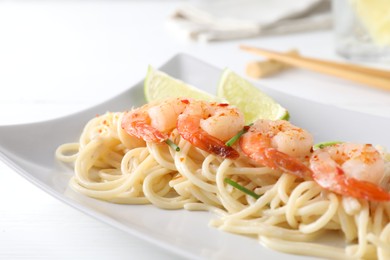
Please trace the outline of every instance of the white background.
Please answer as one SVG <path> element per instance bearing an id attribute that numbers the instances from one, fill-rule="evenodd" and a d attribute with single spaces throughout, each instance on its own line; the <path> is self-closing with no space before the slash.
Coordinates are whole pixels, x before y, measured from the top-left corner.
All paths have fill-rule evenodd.
<path id="1" fill-rule="evenodd" d="M 238 45 L 242 43 L 276 50 L 285 51 L 296 48 L 304 55 L 325 59 L 342 60 L 334 54 L 331 31 L 325 31 L 223 42 L 201 43 L 189 42 L 172 34 L 165 26 L 166 19 L 182 1 L 34 1 L 4 2 L 0 3 L 0 125 L 25 123 L 59 117 L 93 105 L 118 94 L 143 78 L 149 64 L 158 67 L 179 51 L 190 54 L 222 69 L 228 67 L 245 76 L 245 63 L 259 58 L 239 50 Z M 97 221 L 54 199 L 25 180 L 0 161 L 0 259 L 173 259 L 173 254 Z M 296 68 L 271 78 L 262 80 L 257 83 L 291 94 L 324 103 L 372 114 L 390 117 L 390 92 L 371 88 L 339 79 L 302 70 Z M 373 64 L 389 69 L 389 65 Z"/>

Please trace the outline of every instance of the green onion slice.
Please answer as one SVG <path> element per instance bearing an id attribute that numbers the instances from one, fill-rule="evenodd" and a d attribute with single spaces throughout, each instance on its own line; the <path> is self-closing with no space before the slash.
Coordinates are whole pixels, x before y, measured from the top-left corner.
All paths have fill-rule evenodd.
<path id="1" fill-rule="evenodd" d="M 280 119 L 282 120 L 289 121 L 290 117 L 290 115 L 287 111 L 286 114 Z"/>
<path id="2" fill-rule="evenodd" d="M 172 140 L 168 139 L 164 142 L 166 143 L 173 149 L 177 152 L 181 151 L 180 150 L 180 147 L 175 144 Z"/>
<path id="3" fill-rule="evenodd" d="M 313 146 L 313 150 L 322 149 L 328 146 L 331 146 L 337 144 L 342 143 L 344 142 L 338 141 L 327 141 L 323 142 L 316 144 Z"/>
<path id="4" fill-rule="evenodd" d="M 225 143 L 226 146 L 231 146 L 244 134 L 250 129 L 248 128 L 254 124 L 252 123 L 246 126 L 240 131 Z"/>
<path id="5" fill-rule="evenodd" d="M 243 192 L 246 194 L 251 196 L 256 199 L 259 199 L 261 196 L 239 184 L 236 182 L 228 178 L 225 178 L 224 181 L 226 183 Z"/>

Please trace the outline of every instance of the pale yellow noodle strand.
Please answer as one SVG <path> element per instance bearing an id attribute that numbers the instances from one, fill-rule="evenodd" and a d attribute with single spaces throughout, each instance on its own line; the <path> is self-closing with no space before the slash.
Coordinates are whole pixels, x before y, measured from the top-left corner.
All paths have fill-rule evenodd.
<path id="1" fill-rule="evenodd" d="M 313 243 L 299 242 L 294 242 L 281 239 L 271 238 L 264 236 L 259 236 L 260 242 L 266 246 L 275 250 L 280 251 L 286 253 L 303 255 L 320 257 L 328 259 L 337 259 L 344 260 L 351 259 L 357 259 L 346 255 L 343 249 L 330 246 L 321 245 Z"/>
<path id="2" fill-rule="evenodd" d="M 199 189 L 197 186 L 192 185 L 192 186 L 188 188 L 190 193 L 197 199 L 203 203 L 212 206 L 217 207 L 221 207 L 221 205 L 220 201 L 215 194 Z"/>
<path id="3" fill-rule="evenodd" d="M 130 189 L 135 182 L 140 180 L 144 178 L 143 177 L 144 173 L 148 171 L 146 170 L 152 166 L 154 162 L 153 156 L 148 156 L 147 159 L 143 161 L 135 171 L 118 186 L 114 186 L 110 189 L 108 190 L 92 191 L 93 190 L 88 191 L 88 195 L 94 197 L 98 197 L 105 200 L 108 200 L 125 191 Z"/>
<path id="4" fill-rule="evenodd" d="M 165 196 L 169 196 L 174 193 L 176 194 L 168 184 L 171 178 L 171 173 L 163 175 L 159 178 L 156 178 L 153 185 L 154 186 L 153 188 L 156 192 L 158 195 L 163 197 Z M 165 168 L 164 170 L 166 170 Z M 156 170 L 157 172 L 157 169 Z"/>
<path id="5" fill-rule="evenodd" d="M 102 182 L 108 182 L 117 180 L 121 178 L 122 178 L 122 176 L 120 170 L 116 169 L 101 169 L 103 170 L 99 170 L 98 175 L 100 178 Z"/>
<path id="6" fill-rule="evenodd" d="M 288 175 L 285 175 L 284 181 L 279 184 L 278 187 L 277 192 L 278 190 L 278 196 L 281 201 L 283 201 L 286 205 L 289 199 L 289 195 L 287 193 L 287 191 L 291 191 L 290 186 L 292 186 L 296 178 L 292 175 L 286 174 Z"/>
<path id="7" fill-rule="evenodd" d="M 119 157 L 123 157 L 118 154 L 112 151 L 108 151 L 104 156 L 104 158 L 105 159 L 101 160 L 110 166 L 106 168 L 120 168 L 121 162 L 121 158 L 118 160 Z"/>
<path id="8" fill-rule="evenodd" d="M 147 198 L 143 197 L 116 197 L 109 200 L 109 201 L 113 203 L 122 204 L 130 204 L 139 205 L 150 204 L 150 202 Z"/>
<path id="9" fill-rule="evenodd" d="M 216 183 L 219 193 L 218 193 L 220 197 L 222 205 L 227 209 L 227 211 L 231 213 L 238 212 L 244 208 L 244 205 L 236 200 L 234 198 L 231 193 L 227 191 L 225 181 L 225 173 L 232 163 L 232 161 L 230 160 L 224 160 L 217 170 L 216 179 Z M 231 188 L 233 187 L 228 187 Z"/>
<path id="10" fill-rule="evenodd" d="M 338 218 L 340 222 L 341 229 L 343 232 L 345 236 L 346 241 L 349 242 L 350 242 L 357 238 L 357 230 L 353 217 L 347 214 L 344 209 L 341 205 L 338 209 Z"/>
<path id="11" fill-rule="evenodd" d="M 211 206 L 212 205 L 208 205 L 201 203 L 187 203 L 184 205 L 184 209 L 192 211 L 207 211 L 216 215 L 220 217 L 223 217 L 227 215 L 228 213 L 220 208 Z M 209 225 L 212 226 L 216 227 L 222 222 L 221 219 L 212 219 L 214 220 L 210 220 Z"/>
<path id="12" fill-rule="evenodd" d="M 381 260 L 385 260 L 390 259 L 390 250 L 389 246 L 390 240 L 390 224 L 387 224 L 383 231 L 381 233 L 379 238 L 382 243 L 383 241 L 383 245 L 381 242 L 379 249 L 378 247 L 378 258 Z"/>
<path id="13" fill-rule="evenodd" d="M 92 141 L 86 145 L 80 153 L 78 157 L 75 162 L 75 176 L 79 183 L 85 186 L 86 186 L 93 181 L 90 177 L 90 170 L 100 155 L 101 151 L 102 150 L 107 149 L 102 145 L 104 144 L 103 140 L 99 139 L 101 140 L 96 140 Z"/>
<path id="14" fill-rule="evenodd" d="M 379 204 L 375 205 L 375 210 L 373 218 L 372 216 L 373 221 L 373 225 L 372 229 L 375 234 L 379 234 L 383 229 L 384 223 L 384 216 L 385 218 L 384 211 L 384 205 L 381 203 L 377 203 Z"/>
<path id="15" fill-rule="evenodd" d="M 247 207 L 240 211 L 230 215 L 225 218 L 227 219 L 231 219 L 235 218 L 239 219 L 247 217 L 251 215 L 254 215 L 262 210 L 272 199 L 276 194 L 277 192 L 277 185 L 275 185 L 275 187 L 269 190 L 265 193 L 253 204 L 248 207 Z"/>
<path id="16" fill-rule="evenodd" d="M 78 183 L 82 186 L 88 189 L 95 190 L 111 190 L 125 182 L 127 175 L 131 173 L 128 169 L 129 160 L 134 157 L 139 156 L 144 149 L 131 150 L 123 157 L 121 170 L 122 174 L 118 179 L 108 182 L 101 182 L 93 180 L 89 177 L 90 168 L 83 168 L 83 164 L 81 162 L 83 159 L 83 157 L 87 158 L 90 156 L 88 151 L 94 151 L 90 149 L 89 150 L 88 145 L 83 149 L 79 158 L 80 162 L 78 160 L 75 165 L 75 176 Z M 90 143 L 93 144 L 93 142 Z"/>
<path id="17" fill-rule="evenodd" d="M 195 176 L 193 171 L 191 171 L 187 162 L 188 158 L 187 157 L 187 153 L 190 145 L 189 144 L 184 142 L 179 142 L 182 144 L 181 147 L 181 151 L 176 153 L 174 159 L 176 167 L 178 171 L 195 185 L 202 189 L 207 190 L 207 191 L 216 193 L 217 192 L 217 188 L 212 184 L 206 182 L 202 180 Z"/>
<path id="18" fill-rule="evenodd" d="M 174 171 L 176 170 L 176 167 L 171 157 L 170 160 L 167 158 L 165 158 L 167 154 L 168 153 L 161 150 L 166 149 L 168 149 L 166 144 L 161 144 L 147 143 L 147 146 L 150 152 L 155 158 L 158 163 L 159 164 L 163 167 L 171 170 Z M 168 152 L 169 156 L 171 155 Z"/>
<path id="19" fill-rule="evenodd" d="M 178 196 L 170 198 L 162 197 L 157 194 L 153 189 L 153 184 L 156 180 L 154 179 L 161 177 L 161 175 L 165 175 L 165 174 L 169 173 L 170 169 L 160 169 L 160 170 L 150 173 L 149 172 L 144 181 L 143 188 L 145 195 L 149 200 L 149 201 L 158 207 L 166 209 L 176 209 L 183 208 L 183 207 L 185 203 L 193 202 L 197 201 L 193 198 L 183 198 L 182 196 Z"/>
<path id="20" fill-rule="evenodd" d="M 263 210 L 262 214 L 265 216 L 269 216 L 269 217 L 273 216 L 284 215 L 286 214 L 286 206 L 281 206 L 281 207 L 266 209 Z"/>
<path id="21" fill-rule="evenodd" d="M 202 174 L 210 181 L 216 182 L 216 173 L 212 172 L 211 170 L 212 166 L 211 165 L 214 160 L 215 160 L 215 156 L 211 154 L 205 158 L 203 163 L 202 164 Z"/>
<path id="22" fill-rule="evenodd" d="M 314 222 L 309 224 L 305 224 L 303 223 L 299 225 L 299 229 L 301 232 L 306 234 L 311 233 L 318 231 L 323 228 L 326 224 L 330 222 L 333 216 L 337 213 L 337 209 L 339 205 L 339 203 L 338 199 L 336 195 L 332 193 L 329 193 L 328 196 L 330 204 L 327 210 L 321 214 L 320 213 L 321 217 L 320 217 Z M 308 214 L 319 214 L 315 211 L 315 207 L 311 213 Z"/>
<path id="23" fill-rule="evenodd" d="M 306 204 L 301 207 L 296 211 L 296 215 L 299 216 L 303 217 L 308 216 L 313 216 L 322 215 L 326 212 L 332 202 L 325 200 L 323 200 L 312 203 L 308 203 L 306 206 Z"/>
<path id="24" fill-rule="evenodd" d="M 302 204 L 298 204 L 299 202 L 298 200 L 301 195 L 305 192 L 309 190 L 313 185 L 313 183 L 309 181 L 307 181 L 299 184 L 292 192 L 289 198 L 288 199 L 286 211 L 286 216 L 288 223 L 291 227 L 298 228 L 298 221 L 296 218 L 296 212 L 301 205 L 302 207 Z"/>
<path id="25" fill-rule="evenodd" d="M 277 238 L 286 240 L 295 241 L 311 241 L 318 237 L 322 232 L 317 232 L 309 234 L 303 234 L 296 230 L 287 229 L 275 226 L 270 225 L 267 223 L 261 222 L 254 220 L 237 220 L 233 219 L 224 222 L 219 228 L 222 230 L 234 233 L 252 235 L 258 235 Z"/>
<path id="26" fill-rule="evenodd" d="M 269 169 L 271 168 L 265 167 L 251 167 L 245 166 L 247 167 L 242 167 L 238 168 L 234 167 L 231 167 L 228 172 L 228 175 L 244 175 L 248 176 L 253 175 L 258 176 L 269 175 L 273 175 L 280 176 L 280 173 L 277 171 Z"/>
<path id="27" fill-rule="evenodd" d="M 355 258 L 360 258 L 364 255 L 367 248 L 367 236 L 366 238 L 369 221 L 369 210 L 368 203 L 364 201 L 361 201 L 361 205 L 362 209 L 355 217 L 355 220 L 358 231 L 358 242 L 357 247 L 347 247 L 346 250 L 347 254 Z"/>
<path id="28" fill-rule="evenodd" d="M 190 181 L 186 180 L 183 181 L 179 183 L 173 184 L 175 185 L 170 185 L 178 194 L 184 197 L 190 197 L 191 195 L 190 189 L 193 185 L 194 186 Z"/>
<path id="29" fill-rule="evenodd" d="M 374 248 L 375 254 L 377 250 L 377 253 L 375 259 L 379 258 L 380 259 L 390 259 L 388 258 L 390 255 L 390 248 L 388 248 L 388 244 L 384 241 L 380 239 L 381 238 L 377 236 L 372 233 L 368 233 L 370 234 L 367 234 L 367 239 L 371 244 L 368 246 Z M 368 252 L 365 252 L 365 254 L 366 256 Z"/>
<path id="30" fill-rule="evenodd" d="M 99 199 L 112 202 L 114 203 L 129 204 L 147 204 L 151 202 L 144 197 L 130 197 L 130 194 L 125 197 L 121 197 L 121 194 L 117 194 L 117 197 L 113 197 L 107 198 L 101 195 L 99 191 L 92 191 L 81 186 L 80 186 L 74 178 L 73 177 L 70 181 L 70 186 L 75 190 L 90 197 Z"/>
<path id="31" fill-rule="evenodd" d="M 377 250 L 377 248 L 372 244 L 367 244 L 367 246 L 366 246 L 362 256 L 357 258 L 353 257 L 355 256 L 349 256 L 352 257 L 354 259 L 361 259 L 365 260 L 378 259 Z M 354 252 L 358 251 L 360 246 L 358 244 L 354 244 L 347 247 L 345 251 L 348 253 L 346 254 L 350 254 L 350 252 Z"/>
<path id="32" fill-rule="evenodd" d="M 273 209 L 277 209 L 275 208 L 279 207 L 282 202 L 282 200 L 279 196 L 275 196 L 272 200 L 270 204 L 270 208 Z"/>
<path id="33" fill-rule="evenodd" d="M 78 157 L 79 145 L 78 143 L 68 143 L 60 145 L 56 150 L 55 153 L 56 158 L 63 162 L 74 162 L 77 158 Z"/>
<path id="34" fill-rule="evenodd" d="M 264 219 L 264 223 L 275 226 L 280 225 L 284 225 L 286 222 L 286 218 L 285 214 L 281 215 L 278 215 L 270 217 L 265 220 Z"/>
<path id="35" fill-rule="evenodd" d="M 297 200 L 298 203 L 303 205 L 304 204 L 311 203 L 317 201 L 321 201 L 323 200 L 322 196 L 320 196 L 322 191 L 320 187 L 313 181 L 306 181 L 312 183 L 312 186 L 304 193 L 300 196 Z"/>

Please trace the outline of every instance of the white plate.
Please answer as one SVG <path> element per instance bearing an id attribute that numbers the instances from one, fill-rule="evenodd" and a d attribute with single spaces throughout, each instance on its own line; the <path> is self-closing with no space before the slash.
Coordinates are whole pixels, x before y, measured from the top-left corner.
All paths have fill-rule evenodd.
<path id="1" fill-rule="evenodd" d="M 215 216 L 206 212 L 190 212 L 183 210 L 162 210 L 150 205 L 143 206 L 135 205 L 117 205 L 95 200 L 73 192 L 68 189 L 68 181 L 72 173 L 70 169 L 54 159 L 54 151 L 61 143 L 77 141 L 82 129 L 87 121 L 97 114 L 102 114 L 108 111 L 122 111 L 144 103 L 142 82 L 114 98 L 94 107 L 66 117 L 48 121 L 22 125 L 0 126 L 0 157 L 24 177 L 53 196 L 85 213 L 124 231 L 140 237 L 186 258 L 199 259 L 203 258 L 212 259 L 302 259 L 307 257 L 288 255 L 272 251 L 261 246 L 255 239 L 223 232 L 208 226 L 208 221 Z M 389 119 L 364 114 L 315 103 L 310 101 L 294 97 L 262 87 L 262 90 L 270 95 L 290 111 L 292 123 L 307 129 L 314 134 L 316 142 L 331 140 L 339 140 L 380 144 L 390 148 Z M 165 64 L 161 69 L 171 75 L 201 88 L 215 94 L 221 71 L 205 63 L 183 54 L 178 54 Z"/>

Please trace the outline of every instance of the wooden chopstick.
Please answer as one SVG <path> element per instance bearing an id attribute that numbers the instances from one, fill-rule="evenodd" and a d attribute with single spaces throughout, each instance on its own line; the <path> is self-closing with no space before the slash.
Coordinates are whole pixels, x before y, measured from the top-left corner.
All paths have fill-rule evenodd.
<path id="1" fill-rule="evenodd" d="M 390 71 L 375 69 L 357 65 L 334 62 L 299 56 L 295 56 L 259 48 L 242 45 L 239 48 L 245 51 L 259 55 L 294 66 L 304 68 L 322 73 L 331 75 L 357 82 L 381 89 L 390 90 Z"/>

